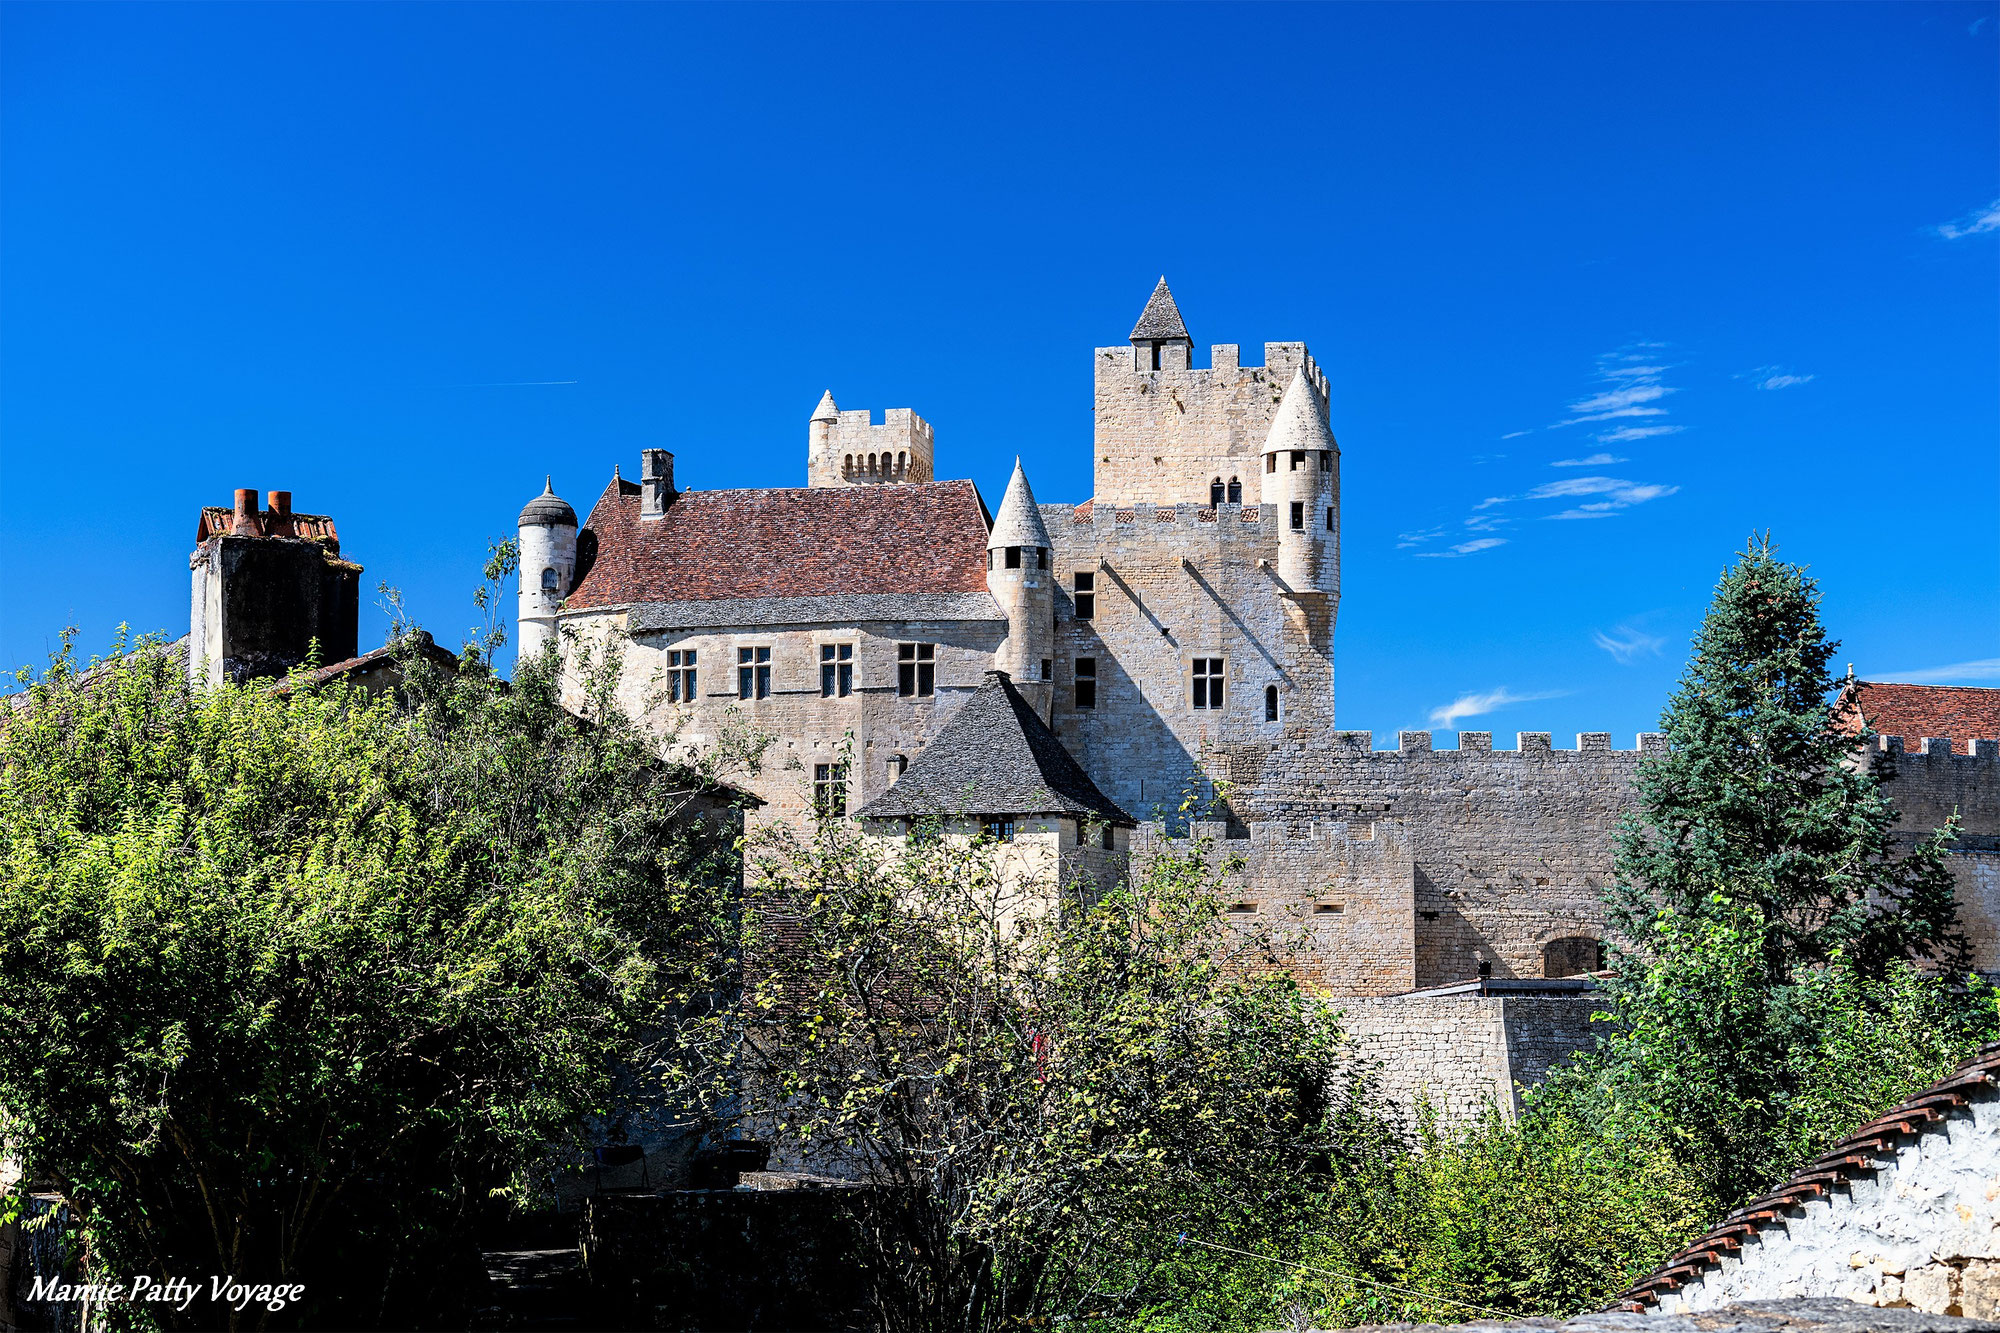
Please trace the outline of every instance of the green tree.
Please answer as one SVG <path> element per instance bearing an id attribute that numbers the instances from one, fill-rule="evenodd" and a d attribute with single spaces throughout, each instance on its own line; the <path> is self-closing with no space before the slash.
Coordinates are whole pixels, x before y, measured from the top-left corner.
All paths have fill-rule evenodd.
<path id="1" fill-rule="evenodd" d="M 1110 888 L 1001 873 L 1019 847 L 921 828 L 905 847 L 882 846 L 831 820 L 804 837 L 775 836 L 752 853 L 759 878 L 745 940 L 749 967 L 740 1071 L 746 1124 L 774 1138 L 782 1157 L 889 1185 L 868 1249 L 878 1315 L 893 1329 L 988 1329 L 1030 1320 L 1129 1318 L 1160 1300 L 1176 1280 L 1177 1236 L 1242 1236 L 1325 1186 L 1334 1160 L 1381 1147 L 1382 1130 L 1345 1096 L 1334 1017 L 1269 964 L 1271 940 L 1230 926 L 1201 851 L 1158 859 L 1130 883 Z"/>
<path id="2" fill-rule="evenodd" d="M 145 641 L 78 672 L 66 647 L 0 721 L 0 1100 L 9 1150 L 80 1209 L 94 1273 L 306 1282 L 306 1318 L 347 1327 L 447 1318 L 467 1220 L 488 1198 L 531 1196 L 590 1115 L 611 1109 L 620 1069 L 646 1055 L 677 1006 L 711 999 L 716 919 L 702 885 L 727 879 L 724 831 L 684 817 L 704 778 L 665 765 L 614 709 L 602 671 L 563 708 L 552 654 L 522 664 L 510 689 L 471 652 L 453 672 L 408 653 L 406 690 L 381 696 L 297 674 L 285 684 L 191 688 L 175 656 Z M 199 1326 L 264 1324 L 272 1314 L 197 1306 L 184 1317 Z M 113 1313 L 135 1321 L 162 1308 L 120 1306 Z"/>
<path id="3" fill-rule="evenodd" d="M 1895 814 L 1864 742 L 1836 726 L 1829 664 L 1838 645 L 1822 629 L 1816 583 L 1764 539 L 1752 543 L 1723 575 L 1662 723 L 1668 747 L 1640 765 L 1636 806 L 1618 831 L 1618 876 L 1607 896 L 1614 936 L 1612 993 L 1621 1030 L 1586 1068 L 1601 1083 L 1603 1105 L 1619 1116 L 1655 1116 L 1684 1164 L 1720 1205 L 1742 1200 L 1843 1128 L 1842 1104 L 1859 1121 L 1873 1108 L 1833 1092 L 1836 1065 L 1825 1059 L 1830 1033 L 1852 1030 L 1862 1015 L 1911 1056 L 1889 1066 L 1920 1080 L 1948 1063 L 1991 1019 L 1987 1000 L 1956 989 L 1967 953 L 1945 858 L 1951 827 L 1904 847 L 1894 832 Z M 1903 1080 L 1867 1079 L 1857 1086 L 1892 1101 L 1906 1090 Z"/>

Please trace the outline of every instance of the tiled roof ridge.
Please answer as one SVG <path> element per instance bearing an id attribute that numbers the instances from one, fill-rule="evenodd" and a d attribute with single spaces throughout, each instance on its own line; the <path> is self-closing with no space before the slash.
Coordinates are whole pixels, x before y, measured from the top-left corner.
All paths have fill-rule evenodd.
<path id="1" fill-rule="evenodd" d="M 1665 1260 L 1655 1272 L 1620 1295 L 1611 1308 L 1638 1313 L 1658 1303 L 1662 1295 L 1700 1278 L 1765 1228 L 1782 1224 L 1785 1214 L 1892 1163 L 1904 1140 L 1919 1138 L 1943 1126 L 1949 1116 L 1967 1107 L 1978 1092 L 2000 1084 L 2000 1041 L 1984 1045 L 1959 1063 L 1953 1073 L 1865 1123 L 1794 1172 L 1782 1186 L 1729 1212 L 1703 1236 Z"/>

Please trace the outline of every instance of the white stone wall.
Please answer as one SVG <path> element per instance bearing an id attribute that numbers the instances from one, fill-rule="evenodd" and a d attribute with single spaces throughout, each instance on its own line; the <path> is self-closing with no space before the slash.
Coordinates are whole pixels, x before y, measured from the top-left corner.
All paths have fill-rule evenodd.
<path id="1" fill-rule="evenodd" d="M 1893 1164 L 1770 1225 L 1719 1268 L 1662 1299 L 1660 1314 L 1710 1310 L 1736 1301 L 1798 1296 L 1841 1297 L 1879 1306 L 1911 1306 L 1935 1313 L 1991 1318 L 2000 1313 L 2000 1149 L 2000 1103 L 1990 1093 L 1936 1131 L 1901 1149 Z"/>

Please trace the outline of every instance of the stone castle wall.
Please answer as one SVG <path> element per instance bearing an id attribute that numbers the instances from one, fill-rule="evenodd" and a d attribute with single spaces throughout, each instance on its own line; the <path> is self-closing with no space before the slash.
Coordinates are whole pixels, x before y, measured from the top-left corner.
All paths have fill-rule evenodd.
<path id="1" fill-rule="evenodd" d="M 1102 789 L 1141 820 L 1175 812 L 1190 784 L 1211 795 L 1203 755 L 1218 745 L 1262 755 L 1288 740 L 1305 747 L 1333 726 L 1332 640 L 1334 605 L 1330 599 L 1287 599 L 1275 576 L 1278 519 L 1274 506 L 1137 505 L 1125 507 L 1042 505 L 1041 511 L 1055 545 L 1057 682 L 1053 727 Z M 1224 661 L 1224 708 L 1192 708 L 1189 682 L 1196 658 Z M 1076 707 L 1077 659 L 1096 662 L 1096 708 Z M 1095 576 L 1095 613 L 1087 620 L 1076 617 L 1076 574 Z M 1279 720 L 1266 721 L 1266 687 L 1279 690 Z"/>
<path id="2" fill-rule="evenodd" d="M 1296 370 L 1304 366 L 1325 399 L 1327 381 L 1303 343 L 1266 343 L 1264 366 L 1242 366 L 1238 345 L 1214 345 L 1210 367 L 1152 369 L 1141 365 L 1142 350 L 1128 345 L 1095 350 L 1094 497 L 1100 506 L 1208 504 L 1210 478 L 1239 479 L 1244 503 L 1264 501 L 1261 453 L 1278 405 Z"/>
<path id="3" fill-rule="evenodd" d="M 1334 995 L 1391 995 L 1410 990 L 1414 983 L 1414 869 L 1409 842 L 1398 830 L 1379 826 L 1251 824 L 1233 839 L 1228 824 L 1218 821 L 1196 821 L 1185 838 L 1168 837 L 1163 820 L 1143 824 L 1131 843 L 1134 872 L 1139 873 L 1156 858 L 1167 855 L 1197 856 L 1206 863 L 1226 901 L 1232 923 L 1263 930 L 1286 951 L 1293 973 L 1322 993 Z"/>
<path id="4" fill-rule="evenodd" d="M 564 616 L 563 628 L 586 644 L 620 643 L 619 705 L 650 730 L 703 753 L 727 735 L 749 733 L 773 737 L 760 769 L 726 776 L 735 785 L 766 802 L 767 814 L 800 817 L 809 810 L 814 767 L 848 759 L 848 810 L 853 811 L 882 793 L 900 773 L 897 759 L 912 759 L 981 682 L 1006 631 L 1005 621 L 913 621 L 819 626 L 729 626 L 627 634 L 627 612 L 617 610 Z M 935 644 L 935 693 L 928 698 L 898 695 L 898 644 L 908 642 Z M 821 644 L 853 645 L 853 694 L 825 699 L 820 690 Z M 767 699 L 738 698 L 738 649 L 769 647 L 773 690 Z M 669 651 L 697 652 L 697 698 L 691 703 L 669 699 Z"/>
<path id="5" fill-rule="evenodd" d="M 1589 1048 L 1594 1038 L 1592 1016 L 1605 1008 L 1605 1001 L 1589 993 L 1559 996 L 1466 993 L 1335 1000 L 1358 1060 L 1374 1065 L 1380 1092 L 1407 1130 L 1415 1128 L 1419 1106 L 1427 1102 L 1445 1124 L 1463 1124 L 1490 1106 L 1509 1118 L 1519 1112 L 1521 1088 L 1534 1087 L 1577 1051 Z"/>

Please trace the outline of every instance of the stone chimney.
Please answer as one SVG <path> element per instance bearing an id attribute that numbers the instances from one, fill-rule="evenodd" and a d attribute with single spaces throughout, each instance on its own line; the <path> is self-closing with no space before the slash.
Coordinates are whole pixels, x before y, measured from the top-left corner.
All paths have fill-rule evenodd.
<path id="1" fill-rule="evenodd" d="M 641 519 L 660 519 L 675 497 L 673 474 L 673 455 L 665 449 L 650 448 L 642 450 Z"/>

